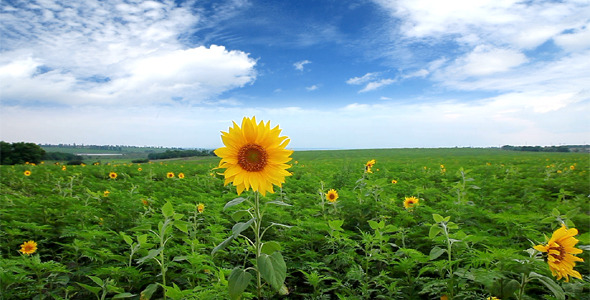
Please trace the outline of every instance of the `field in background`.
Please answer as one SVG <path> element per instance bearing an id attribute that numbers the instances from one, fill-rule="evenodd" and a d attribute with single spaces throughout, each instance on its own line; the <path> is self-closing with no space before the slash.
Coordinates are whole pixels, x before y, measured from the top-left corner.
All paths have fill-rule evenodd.
<path id="1" fill-rule="evenodd" d="M 448 294 L 457 299 L 484 299 L 490 296 L 513 300 L 522 289 L 525 299 L 551 299 L 558 298 L 587 299 L 590 291 L 590 250 L 578 255 L 585 259 L 574 268 L 582 274 L 583 280 L 557 281 L 539 254 L 530 250 L 535 244 L 544 243 L 561 221 L 579 230 L 579 246 L 590 245 L 590 161 L 587 153 L 539 153 L 462 148 L 458 149 L 395 149 L 316 151 L 298 151 L 293 154 L 292 173 L 283 188 L 265 197 L 266 221 L 289 225 L 271 227 L 265 238 L 279 242 L 281 252 L 287 263 L 287 295 L 279 296 L 269 288 L 265 291 L 267 298 L 342 299 L 437 299 Z M 0 166 L 0 299 L 89 299 L 104 295 L 135 299 L 162 299 L 164 287 L 169 299 L 227 299 L 227 278 L 233 268 L 249 261 L 243 250 L 248 244 L 237 238 L 225 249 L 212 256 L 211 251 L 229 236 L 236 221 L 246 221 L 238 206 L 223 209 L 227 202 L 237 197 L 233 187 L 225 187 L 216 167 L 219 159 L 214 157 L 131 165 L 131 159 L 101 159 L 100 165 L 66 166 L 53 164 Z M 29 239 L 38 242 L 38 250 L 31 256 L 19 254 L 20 245 Z M 432 234 L 432 227 L 440 223 L 432 215 L 447 217 L 448 235 Z M 172 206 L 177 224 L 164 232 L 159 231 Z M 335 189 L 340 193 L 336 205 L 325 202 L 319 194 Z M 403 200 L 411 195 L 420 199 L 420 205 L 411 210 L 404 209 Z M 364 163 L 372 159 L 377 160 L 372 173 L 365 173 Z M 162 247 L 159 234 L 168 237 L 167 243 Z M 206 206 L 202 214 L 196 209 L 199 202 Z M 251 285 L 244 298 L 253 298 Z M 523 274 L 532 280 L 522 285 Z M 288 205 L 272 205 L 275 200 Z"/>

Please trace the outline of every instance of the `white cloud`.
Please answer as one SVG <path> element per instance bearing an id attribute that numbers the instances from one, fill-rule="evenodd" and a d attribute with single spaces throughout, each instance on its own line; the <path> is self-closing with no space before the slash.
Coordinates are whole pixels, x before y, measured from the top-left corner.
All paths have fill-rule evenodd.
<path id="1" fill-rule="evenodd" d="M 309 91 L 313 91 L 318 89 L 320 87 L 316 85 L 313 85 L 305 88 L 307 89 L 305 90 Z"/>
<path id="2" fill-rule="evenodd" d="M 451 67 L 454 72 L 462 74 L 467 77 L 472 76 L 484 76 L 507 71 L 528 61 L 525 55 L 518 51 L 510 49 L 498 48 L 487 45 L 477 45 L 474 50 L 463 57 L 457 59 Z"/>
<path id="3" fill-rule="evenodd" d="M 305 60 L 294 63 L 293 66 L 294 66 L 296 70 L 302 71 L 304 70 L 304 66 L 311 63 L 312 62 L 308 60 Z"/>
<path id="4" fill-rule="evenodd" d="M 358 85 L 363 84 L 367 82 L 372 81 L 378 77 L 379 75 L 380 74 L 375 72 L 373 73 L 367 73 L 361 77 L 354 77 L 347 80 L 346 83 L 352 85 Z"/>
<path id="5" fill-rule="evenodd" d="M 381 79 L 381 80 L 370 82 L 361 90 L 360 89 L 359 93 L 362 93 L 374 90 L 384 86 L 386 86 L 396 82 L 398 80 L 394 79 Z"/>
<path id="6" fill-rule="evenodd" d="M 515 0 L 496 1 L 492 0 L 470 1 L 466 0 L 442 1 L 416 0 L 373 0 L 393 16 L 401 19 L 401 33 L 404 37 L 421 39 L 430 38 L 444 39 L 452 38 L 472 46 L 484 43 L 491 43 L 500 46 L 508 45 L 512 48 L 519 49 L 532 49 L 558 35 L 565 30 L 576 28 L 580 28 L 587 23 L 587 17 L 590 13 L 590 6 L 587 1 L 566 1 L 562 2 L 544 1 L 538 1 L 526 2 Z"/>
<path id="7" fill-rule="evenodd" d="M 3 99 L 18 101 L 33 101 L 68 104 L 103 103 L 167 103 L 173 98 L 195 103 L 207 100 L 228 90 L 253 82 L 257 76 L 254 67 L 257 62 L 246 53 L 236 50 L 226 50 L 223 46 L 197 47 L 185 46 L 179 39 L 182 33 L 190 32 L 192 27 L 199 22 L 200 17 L 188 7 L 176 5 L 174 1 L 132 3 L 113 1 L 78 1 L 65 3 L 46 1 L 33 1 L 15 11 L 2 13 L 2 25 L 0 29 L 5 47 L 0 62 L 1 89 Z M 7 73 L 8 68 L 27 66 L 26 73 Z"/>
<path id="8" fill-rule="evenodd" d="M 587 23 L 583 28 L 577 29 L 570 33 L 564 33 L 553 37 L 554 42 L 561 47 L 567 50 L 572 52 L 584 50 L 590 48 L 590 23 Z"/>
<path id="9" fill-rule="evenodd" d="M 403 147 L 500 146 L 506 144 L 521 145 L 526 143 L 536 145 L 574 144 L 588 142 L 590 132 L 586 121 L 590 99 L 583 101 L 566 94 L 553 96 L 537 94 L 508 93 L 495 97 L 482 99 L 469 103 L 450 100 L 431 102 L 409 101 L 402 103 L 390 101 L 373 104 L 355 103 L 334 107 L 330 110 L 293 107 L 282 108 L 238 107 L 202 107 L 179 105 L 160 107 L 138 107 L 130 110 L 113 110 L 106 107 L 81 107 L 75 108 L 33 109 L 15 106 L 7 106 L 0 110 L 0 139 L 10 142 L 21 141 L 31 141 L 41 143 L 68 143 L 150 145 L 217 148 L 221 146 L 220 131 L 226 131 L 232 120 L 239 121 L 244 116 L 256 116 L 258 120 L 270 120 L 273 125 L 278 125 L 291 140 L 290 148 L 372 148 Z M 55 122 L 56 114 L 64 121 Z"/>

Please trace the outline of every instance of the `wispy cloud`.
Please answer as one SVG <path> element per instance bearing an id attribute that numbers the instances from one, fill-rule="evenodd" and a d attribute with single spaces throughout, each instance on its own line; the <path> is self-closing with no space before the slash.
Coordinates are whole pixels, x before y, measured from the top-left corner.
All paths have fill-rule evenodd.
<path id="1" fill-rule="evenodd" d="M 3 9 L 0 33 L 3 37 L 2 57 L 0 61 L 0 86 L 4 99 L 23 101 L 36 101 L 78 105 L 89 103 L 112 103 L 123 104 L 154 103 L 168 103 L 173 98 L 195 103 L 201 102 L 231 89 L 253 82 L 256 78 L 255 61 L 242 51 L 228 50 L 224 46 L 193 47 L 183 44 L 180 39 L 182 32 L 190 32 L 199 21 L 199 15 L 194 13 L 190 7 L 176 4 L 172 1 L 155 2 L 149 1 L 135 3 L 124 1 L 80 1 L 63 3 L 42 1 L 31 1 L 19 7 L 7 7 Z"/>
<path id="2" fill-rule="evenodd" d="M 302 60 L 304 61 L 299 61 L 294 63 L 293 65 L 297 71 L 303 71 L 306 64 L 310 64 L 312 62 L 308 60 Z"/>
<path id="3" fill-rule="evenodd" d="M 352 85 L 358 85 L 363 84 L 367 82 L 371 81 L 375 79 L 379 76 L 379 73 L 373 72 L 375 73 L 367 73 L 364 75 L 360 77 L 354 77 L 347 80 L 346 83 Z"/>
<path id="4" fill-rule="evenodd" d="M 319 87 L 318 85 L 313 85 L 305 88 L 307 89 L 305 90 L 310 91 L 314 91 L 320 88 Z"/>

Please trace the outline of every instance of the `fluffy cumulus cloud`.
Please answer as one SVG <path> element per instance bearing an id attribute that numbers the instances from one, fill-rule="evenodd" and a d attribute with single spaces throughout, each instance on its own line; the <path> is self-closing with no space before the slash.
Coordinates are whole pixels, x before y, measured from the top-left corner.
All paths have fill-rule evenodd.
<path id="1" fill-rule="evenodd" d="M 460 91 L 496 91 L 501 97 L 526 106 L 538 113 L 558 107 L 563 108 L 577 102 L 590 100 L 586 82 L 590 82 L 590 57 L 589 26 L 590 4 L 586 1 L 519 1 L 515 0 L 499 1 L 488 0 L 476 1 L 465 1 L 461 0 L 437 2 L 422 0 L 373 0 L 400 24 L 393 29 L 392 36 L 402 41 L 402 45 L 420 45 L 433 48 L 440 47 L 454 50 L 441 52 L 440 56 L 425 65 L 419 66 L 414 74 L 419 74 L 440 86 Z M 543 103 L 560 103 L 555 106 L 547 106 Z"/>
<path id="2" fill-rule="evenodd" d="M 102 104 L 108 103 L 120 104 L 168 103 L 175 101 L 198 103 L 216 96 L 230 89 L 243 86 L 254 81 L 256 77 L 255 66 L 257 62 L 242 51 L 226 49 L 222 46 L 193 46 L 183 41 L 183 33 L 189 32 L 200 23 L 200 17 L 189 6 L 178 5 L 173 1 L 146 1 L 124 0 L 98 1 L 39 1 L 20 2 L 18 6 L 3 5 L 1 13 L 2 21 L 0 33 L 3 37 L 0 62 L 0 88 L 4 103 L 53 103 L 69 105 Z"/>

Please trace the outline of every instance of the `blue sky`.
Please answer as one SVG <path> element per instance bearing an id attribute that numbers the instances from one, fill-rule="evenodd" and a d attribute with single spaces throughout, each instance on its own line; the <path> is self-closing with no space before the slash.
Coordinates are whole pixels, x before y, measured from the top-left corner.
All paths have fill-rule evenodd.
<path id="1" fill-rule="evenodd" d="M 279 125 L 291 140 L 291 147 L 297 149 L 428 147 L 586 144 L 590 142 L 590 1 L 474 1 L 379 0 L 271 1 L 256 0 L 198 1 L 143 1 L 121 0 L 101 1 L 5 0 L 0 11 L 0 139 L 11 142 L 111 144 L 215 148 L 221 146 L 220 131 L 226 131 L 233 121 L 249 115 Z"/>

